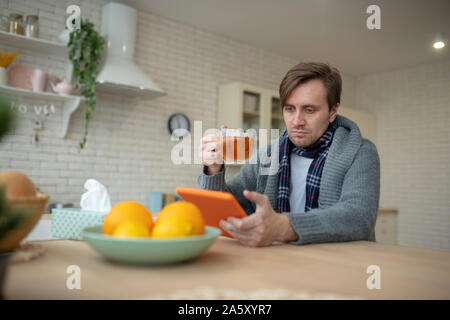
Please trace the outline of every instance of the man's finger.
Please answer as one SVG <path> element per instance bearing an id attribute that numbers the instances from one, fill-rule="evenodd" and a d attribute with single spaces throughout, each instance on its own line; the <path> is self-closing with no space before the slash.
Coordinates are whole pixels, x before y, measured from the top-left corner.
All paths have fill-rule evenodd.
<path id="1" fill-rule="evenodd" d="M 242 218 L 229 217 L 226 222 L 228 222 L 234 226 L 237 230 L 241 230 L 246 231 L 250 230 L 262 224 L 262 220 L 259 214 L 252 214 L 252 215 Z"/>
<path id="2" fill-rule="evenodd" d="M 212 142 L 207 142 L 203 144 L 203 146 L 204 150 L 208 150 L 209 151 L 214 149 L 218 149 L 217 148 L 218 145 L 216 141 L 210 141 Z"/>
<path id="3" fill-rule="evenodd" d="M 248 234 L 244 232 L 242 232 L 238 230 L 231 224 L 224 220 L 222 220 L 219 222 L 219 226 L 234 237 L 235 238 L 239 240 L 246 241 L 247 241 L 251 240 L 251 236 Z"/>
<path id="4" fill-rule="evenodd" d="M 245 189 L 243 193 L 244 197 L 253 202 L 259 206 L 263 206 L 267 204 L 268 200 L 267 196 L 256 192 L 246 190 Z"/>
<path id="5" fill-rule="evenodd" d="M 207 136 L 203 138 L 202 137 L 201 144 L 204 144 L 212 142 L 217 142 L 218 138 L 218 136 L 212 135 L 208 135 L 210 136 Z"/>
<path id="6" fill-rule="evenodd" d="M 216 134 L 210 133 L 212 134 L 209 134 L 205 136 L 204 136 L 200 139 L 205 140 L 212 140 L 217 139 L 218 135 Z"/>

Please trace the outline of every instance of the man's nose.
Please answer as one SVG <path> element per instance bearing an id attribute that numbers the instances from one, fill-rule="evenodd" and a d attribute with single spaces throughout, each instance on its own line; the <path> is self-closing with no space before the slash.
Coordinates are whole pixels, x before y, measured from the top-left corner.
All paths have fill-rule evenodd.
<path id="1" fill-rule="evenodd" d="M 305 122 L 304 116 L 302 112 L 297 112 L 297 114 L 295 116 L 294 121 L 294 125 L 297 126 L 302 126 L 306 125 L 306 120 Z"/>

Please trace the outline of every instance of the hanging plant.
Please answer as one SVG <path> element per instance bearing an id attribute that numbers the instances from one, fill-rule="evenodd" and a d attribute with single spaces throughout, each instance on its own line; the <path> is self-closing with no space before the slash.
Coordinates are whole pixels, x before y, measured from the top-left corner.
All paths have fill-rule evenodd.
<path id="1" fill-rule="evenodd" d="M 68 43 L 69 51 L 69 59 L 73 66 L 72 80 L 79 83 L 82 95 L 86 98 L 86 109 L 84 133 L 79 148 L 79 152 L 83 149 L 86 143 L 89 123 L 96 105 L 96 78 L 100 71 L 103 52 L 105 42 L 103 37 L 98 34 L 94 29 L 94 25 L 89 20 L 81 19 L 80 24 L 80 29 L 74 31 L 70 33 L 70 39 Z"/>

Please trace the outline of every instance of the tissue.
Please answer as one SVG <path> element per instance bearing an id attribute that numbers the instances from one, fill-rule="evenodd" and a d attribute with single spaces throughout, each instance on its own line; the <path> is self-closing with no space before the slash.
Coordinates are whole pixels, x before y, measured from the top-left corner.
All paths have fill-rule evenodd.
<path id="1" fill-rule="evenodd" d="M 80 204 L 81 208 L 56 208 L 52 209 L 52 214 L 51 233 L 54 238 L 83 240 L 83 228 L 102 225 L 105 215 L 111 210 L 111 202 L 106 188 L 101 183 L 94 179 L 88 179 L 83 186 L 87 190 L 81 197 Z"/>
<path id="2" fill-rule="evenodd" d="M 80 205 L 81 209 L 87 211 L 91 211 L 108 212 L 111 208 L 111 204 L 109 196 L 107 191 L 104 185 L 94 179 L 89 179 L 85 182 L 84 187 L 87 191 L 81 196 Z"/>

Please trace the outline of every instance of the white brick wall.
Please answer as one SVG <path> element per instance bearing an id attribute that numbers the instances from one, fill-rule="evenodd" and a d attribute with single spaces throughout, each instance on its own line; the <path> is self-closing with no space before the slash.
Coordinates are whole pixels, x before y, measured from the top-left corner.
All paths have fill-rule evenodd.
<path id="1" fill-rule="evenodd" d="M 408 69 L 365 76 L 356 79 L 356 107 L 376 115 L 377 146 L 381 160 L 381 193 L 380 206 L 399 209 L 398 224 L 398 241 L 402 245 L 450 250 L 450 128 L 448 123 L 450 119 L 450 61 L 441 63 L 421 66 Z"/>

